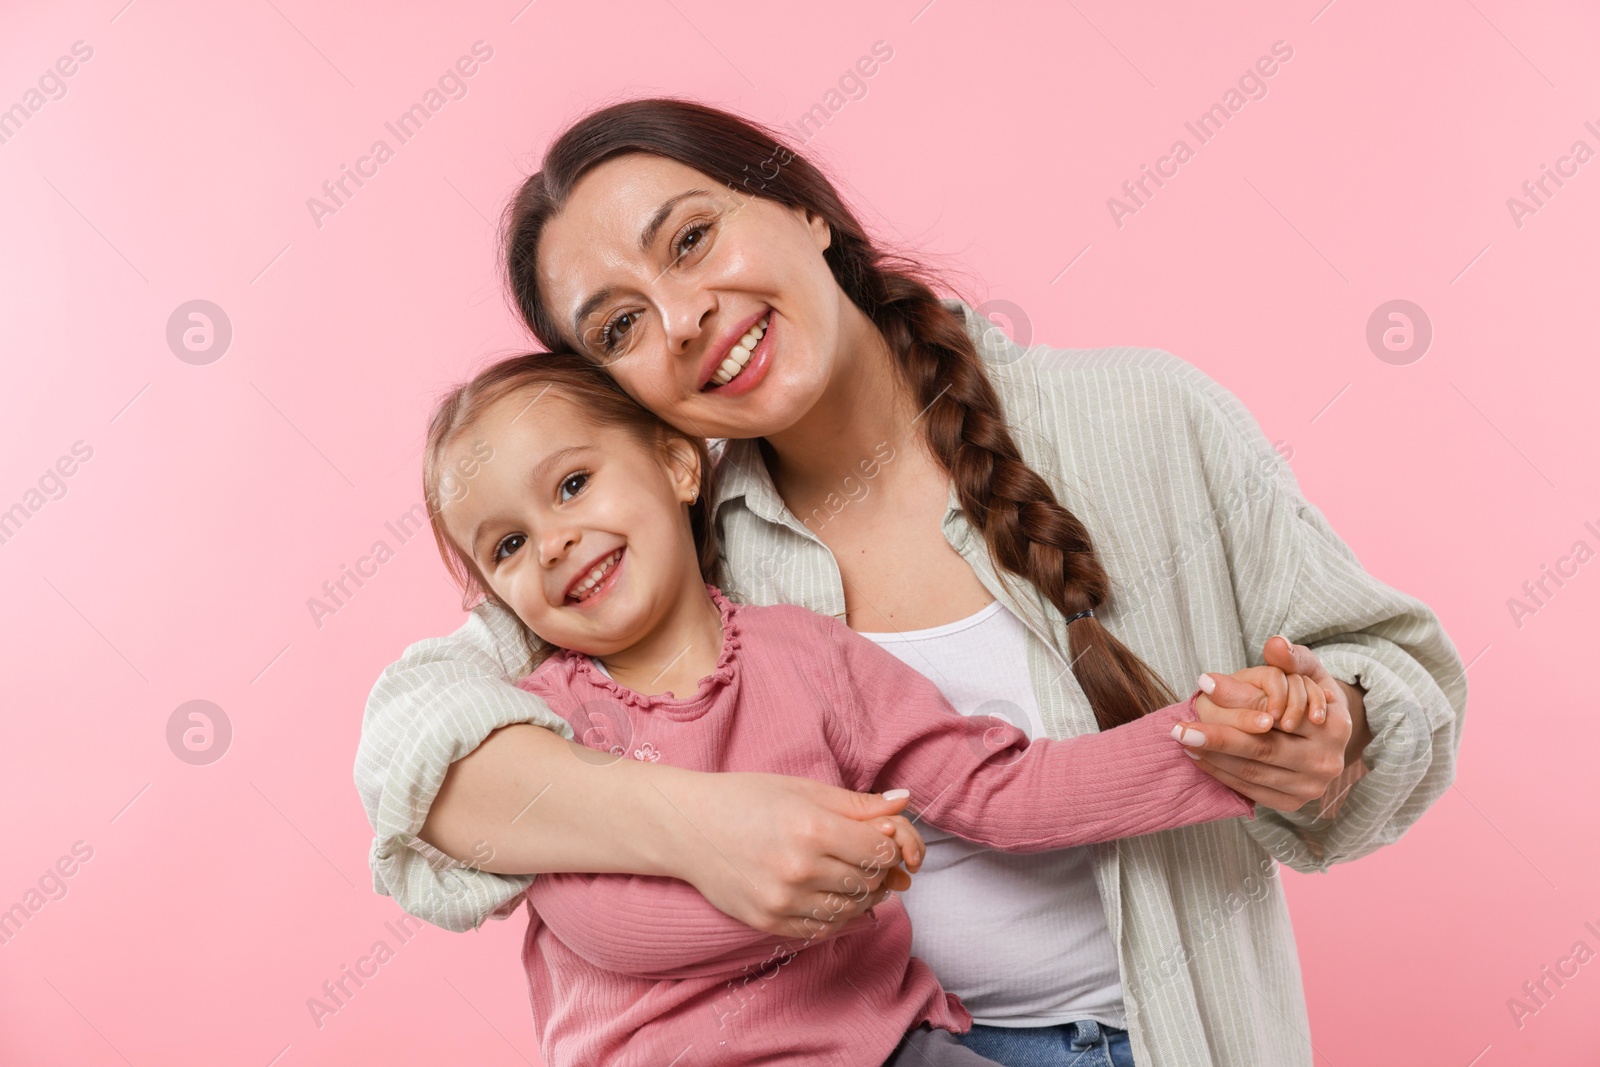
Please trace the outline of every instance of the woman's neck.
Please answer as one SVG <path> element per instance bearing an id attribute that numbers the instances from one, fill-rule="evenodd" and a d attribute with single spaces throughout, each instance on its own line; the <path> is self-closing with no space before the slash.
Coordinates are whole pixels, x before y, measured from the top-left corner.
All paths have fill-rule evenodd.
<path id="1" fill-rule="evenodd" d="M 700 679 L 713 672 L 722 649 L 723 637 L 720 611 L 709 595 L 696 569 L 691 589 L 687 586 L 676 597 L 667 615 L 642 639 L 626 649 L 599 657 L 611 677 L 620 684 L 647 696 L 671 692 L 676 698 L 688 698 L 696 691 Z"/>
<path id="2" fill-rule="evenodd" d="M 841 295 L 846 307 L 836 371 L 818 402 L 795 424 L 762 440 L 763 453 L 779 494 L 787 501 L 804 501 L 839 491 L 846 478 L 859 476 L 861 463 L 879 455 L 885 443 L 899 449 L 914 433 L 918 407 L 900 373 L 887 342 L 872 320 Z"/>

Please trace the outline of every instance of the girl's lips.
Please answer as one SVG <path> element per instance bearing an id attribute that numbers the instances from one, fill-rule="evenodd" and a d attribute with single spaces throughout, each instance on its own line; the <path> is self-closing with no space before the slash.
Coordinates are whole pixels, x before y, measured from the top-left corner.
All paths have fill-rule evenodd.
<path id="1" fill-rule="evenodd" d="M 758 385 L 770 366 L 774 342 L 773 337 L 779 319 L 775 312 L 769 312 L 767 329 L 753 351 L 750 360 L 735 378 L 725 385 L 717 386 L 713 380 L 703 392 L 722 396 L 735 396 L 749 392 Z"/>
<path id="2" fill-rule="evenodd" d="M 574 599 L 573 594 L 569 593 L 566 598 L 568 607 L 580 608 L 587 607 L 605 596 L 616 583 L 617 575 L 625 563 L 626 547 L 615 551 L 619 553 L 615 562 L 596 586 L 583 599 Z"/>

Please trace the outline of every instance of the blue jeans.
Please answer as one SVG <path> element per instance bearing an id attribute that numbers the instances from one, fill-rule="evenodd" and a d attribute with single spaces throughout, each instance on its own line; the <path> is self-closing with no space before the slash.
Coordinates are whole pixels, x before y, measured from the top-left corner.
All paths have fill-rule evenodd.
<path id="1" fill-rule="evenodd" d="M 969 1033 L 957 1036 L 962 1045 L 1007 1067 L 1135 1067 L 1128 1032 L 1086 1020 L 1052 1026 L 1011 1028 L 974 1024 Z"/>

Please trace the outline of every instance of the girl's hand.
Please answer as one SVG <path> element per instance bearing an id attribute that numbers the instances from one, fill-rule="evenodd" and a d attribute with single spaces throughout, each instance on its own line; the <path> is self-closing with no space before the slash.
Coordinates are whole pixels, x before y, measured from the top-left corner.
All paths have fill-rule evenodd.
<path id="1" fill-rule="evenodd" d="M 1230 787 L 1265 806 L 1283 812 L 1296 811 L 1324 795 L 1330 783 L 1346 768 L 1348 746 L 1354 746 L 1358 757 L 1362 739 L 1351 741 L 1357 730 L 1345 686 L 1332 677 L 1311 649 L 1275 636 L 1267 641 L 1262 652 L 1267 665 L 1283 671 L 1291 688 L 1295 677 L 1303 678 L 1308 709 L 1316 702 L 1318 690 L 1322 698 L 1321 722 L 1309 721 L 1309 714 L 1288 729 L 1281 718 L 1275 728 L 1264 733 L 1221 722 L 1205 721 L 1183 724 L 1177 735 L 1203 770 Z M 1241 694 L 1238 677 L 1226 685 L 1228 703 L 1255 700 L 1252 683 Z M 1220 708 L 1213 699 L 1209 702 L 1221 716 L 1262 715 L 1262 711 Z M 1206 676 L 1220 693 L 1231 676 Z M 1289 715 L 1292 690 L 1287 688 L 1283 697 L 1285 719 Z M 1269 687 L 1265 713 L 1271 715 L 1270 676 L 1261 677 Z M 1196 698 L 1197 709 L 1206 694 Z"/>
<path id="2" fill-rule="evenodd" d="M 826 939 L 911 881 L 901 862 L 916 871 L 926 851 L 919 833 L 901 814 L 910 795 L 858 793 L 810 779 L 773 774 L 730 772 L 691 775 L 674 798 L 680 832 L 670 846 L 673 874 L 692 884 L 718 909 L 756 929 L 779 936 Z"/>
<path id="3" fill-rule="evenodd" d="M 1227 725 L 1244 732 L 1259 733 L 1275 726 L 1291 733 L 1304 721 L 1321 726 L 1326 720 L 1327 693 L 1300 674 L 1288 673 L 1270 664 L 1239 670 L 1230 675 L 1208 672 L 1200 676 L 1200 688 L 1204 691 L 1195 699 L 1199 721 Z"/>
<path id="4" fill-rule="evenodd" d="M 918 871 L 925 857 L 925 843 L 918 830 L 902 815 L 897 814 L 875 822 L 876 827 L 886 835 L 893 838 L 903 862 L 903 869 L 891 871 L 889 881 L 904 882 L 890 887 L 898 891 L 910 887 L 910 874 Z M 891 790 L 882 795 L 885 799 L 909 799 L 909 794 L 903 798 L 898 795 L 904 790 Z M 903 878 L 896 879 L 897 874 Z"/>

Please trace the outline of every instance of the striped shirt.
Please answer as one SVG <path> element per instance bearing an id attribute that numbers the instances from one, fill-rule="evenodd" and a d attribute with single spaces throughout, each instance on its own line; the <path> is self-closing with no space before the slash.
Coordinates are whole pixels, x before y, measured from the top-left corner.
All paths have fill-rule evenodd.
<path id="1" fill-rule="evenodd" d="M 1089 531 L 1113 590 L 1095 617 L 1181 694 L 1201 671 L 1228 673 L 1256 663 L 1273 633 L 1313 648 L 1334 678 L 1361 687 L 1372 740 L 1359 762 L 1329 790 L 1336 803 L 1157 833 L 1092 847 L 1096 880 L 1118 956 L 1135 1057 L 1143 1067 L 1311 1065 L 1312 1049 L 1293 933 L 1276 867 L 1318 872 L 1396 841 L 1452 781 L 1468 686 L 1459 653 L 1427 605 L 1371 577 L 1313 504 L 1242 402 L 1195 367 L 1159 349 L 1021 349 L 959 301 L 950 301 L 979 347 L 1021 452 Z M 375 888 L 415 915 L 449 930 L 465 930 L 512 913 L 533 878 L 480 872 L 443 855 L 415 837 L 449 766 L 503 725 L 530 721 L 571 737 L 569 724 L 512 681 L 526 670 L 515 617 L 484 602 L 453 635 L 417 642 L 381 674 L 368 700 L 354 776 L 375 835 L 370 855 Z M 754 441 L 730 441 L 721 455 L 717 510 L 729 596 L 752 603 L 792 603 L 845 619 L 845 591 L 831 551 L 783 505 Z M 951 487 L 941 531 L 985 587 L 1027 626 L 1030 677 L 1049 736 L 1063 738 L 1096 730 L 1092 709 L 1069 669 L 1064 618 L 1031 584 L 996 570 L 981 534 L 969 524 Z"/>

